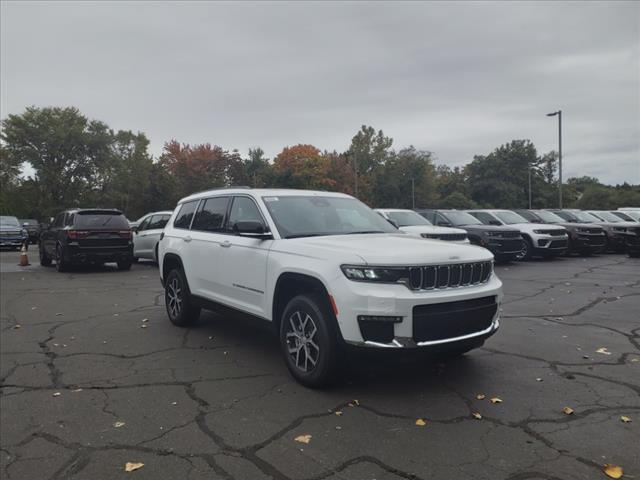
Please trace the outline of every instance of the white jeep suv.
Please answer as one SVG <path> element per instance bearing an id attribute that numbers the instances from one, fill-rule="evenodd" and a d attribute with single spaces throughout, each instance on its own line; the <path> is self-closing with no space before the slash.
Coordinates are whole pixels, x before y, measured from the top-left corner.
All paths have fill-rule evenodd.
<path id="1" fill-rule="evenodd" d="M 533 223 L 517 213 L 509 210 L 486 209 L 484 210 L 468 210 L 467 212 L 475 217 L 484 224 L 489 225 L 508 226 L 519 230 L 523 239 L 523 249 L 521 253 L 517 258 L 521 260 L 528 260 L 535 256 L 546 257 L 554 257 L 565 253 L 569 246 L 569 239 L 567 230 L 563 226 L 556 225 Z"/>
<path id="2" fill-rule="evenodd" d="M 375 211 L 394 224 L 402 231 L 410 235 L 427 239 L 432 239 L 448 241 L 459 243 L 469 243 L 466 230 L 448 227 L 435 226 L 424 217 L 413 210 L 401 209 L 375 209 Z"/>
<path id="3" fill-rule="evenodd" d="M 314 191 L 231 188 L 198 193 L 180 200 L 162 235 L 159 246 L 159 263 L 168 317 L 177 326 L 186 326 L 197 320 L 201 308 L 214 310 L 231 308 L 273 323 L 278 334 L 282 352 L 288 368 L 296 379 L 307 386 L 318 387 L 330 381 L 340 364 L 341 353 L 346 344 L 365 347 L 395 349 L 446 347 L 449 353 L 462 353 L 479 346 L 498 329 L 502 284 L 493 272 L 493 255 L 485 248 L 434 241 L 425 249 L 426 241 L 402 233 L 363 203 L 345 194 Z"/>

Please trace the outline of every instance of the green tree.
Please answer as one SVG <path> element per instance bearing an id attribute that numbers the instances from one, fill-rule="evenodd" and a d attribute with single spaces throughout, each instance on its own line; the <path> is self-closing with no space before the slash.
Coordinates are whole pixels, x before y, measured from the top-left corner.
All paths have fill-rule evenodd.
<path id="1" fill-rule="evenodd" d="M 363 125 L 356 135 L 352 138 L 350 146 L 346 154 L 353 165 L 354 170 L 357 172 L 358 190 L 358 197 L 366 201 L 373 201 L 373 196 L 372 192 L 374 182 L 376 182 L 376 170 L 385 164 L 391 152 L 391 147 L 393 143 L 393 139 L 384 135 L 382 130 L 375 131 L 374 127 Z"/>
<path id="2" fill-rule="evenodd" d="M 461 192 L 453 192 L 439 201 L 438 204 L 440 208 L 463 209 L 471 209 L 478 208 L 478 205 L 472 200 L 467 197 Z"/>
<path id="3" fill-rule="evenodd" d="M 34 169 L 33 179 L 38 191 L 38 210 L 43 215 L 48 216 L 64 208 L 78 204 L 86 192 L 96 187 L 96 182 L 100 177 L 100 170 L 109 160 L 112 133 L 104 123 L 94 120 L 89 120 L 73 107 L 64 108 L 52 107 L 41 108 L 29 107 L 22 115 L 10 115 L 2 121 L 2 130 L 0 137 L 13 163 L 26 162 Z"/>

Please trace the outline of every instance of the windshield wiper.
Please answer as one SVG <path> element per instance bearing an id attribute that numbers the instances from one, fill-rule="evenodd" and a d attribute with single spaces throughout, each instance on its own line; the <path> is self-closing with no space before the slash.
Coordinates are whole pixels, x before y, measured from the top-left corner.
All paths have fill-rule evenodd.
<path id="1" fill-rule="evenodd" d="M 366 234 L 381 233 L 385 233 L 387 232 L 376 230 L 365 230 L 363 231 L 356 231 L 343 233 L 341 233 L 345 235 L 362 234 Z"/>
<path id="2" fill-rule="evenodd" d="M 108 218 L 102 225 L 103 226 L 107 225 L 107 223 L 109 223 L 112 219 L 113 217 L 112 216 Z"/>

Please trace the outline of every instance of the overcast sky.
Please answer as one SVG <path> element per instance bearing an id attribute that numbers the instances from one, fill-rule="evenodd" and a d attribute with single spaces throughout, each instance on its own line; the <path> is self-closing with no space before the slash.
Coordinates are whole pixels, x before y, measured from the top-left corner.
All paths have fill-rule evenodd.
<path id="1" fill-rule="evenodd" d="M 241 3 L 203 2 L 1 2 L 1 116 L 22 112 L 26 106 L 77 106 L 86 116 L 104 121 L 112 128 L 144 131 L 150 139 L 154 156 L 169 139 L 192 143 L 210 142 L 246 153 L 247 148 L 261 146 L 271 158 L 287 145 L 310 142 L 321 149 L 344 151 L 361 124 L 370 124 L 393 138 L 395 149 L 411 145 L 436 152 L 438 164 L 461 165 L 511 139 L 530 138 L 541 153 L 557 148 L 557 120 L 544 114 L 562 108 L 565 178 L 590 174 L 609 184 L 624 181 L 640 183 L 640 3 L 553 2 L 371 3 L 321 2 Z"/>

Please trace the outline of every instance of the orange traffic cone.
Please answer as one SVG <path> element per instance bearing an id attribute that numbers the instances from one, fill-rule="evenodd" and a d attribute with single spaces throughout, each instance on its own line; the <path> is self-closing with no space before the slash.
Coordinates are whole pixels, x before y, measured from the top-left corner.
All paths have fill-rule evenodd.
<path id="1" fill-rule="evenodd" d="M 20 252 L 20 261 L 19 266 L 28 266 L 30 265 L 28 259 L 27 251 L 25 246 L 23 243 L 23 245 Z"/>

